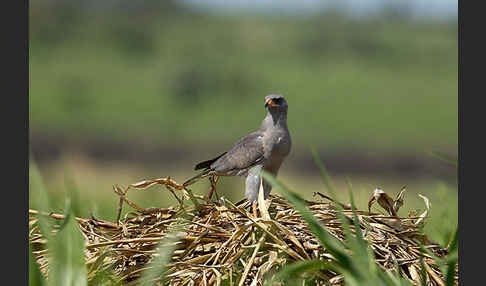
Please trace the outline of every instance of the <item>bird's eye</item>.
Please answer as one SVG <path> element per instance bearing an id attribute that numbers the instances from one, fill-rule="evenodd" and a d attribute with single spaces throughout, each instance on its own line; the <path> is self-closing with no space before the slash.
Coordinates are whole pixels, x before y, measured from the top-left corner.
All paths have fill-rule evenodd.
<path id="1" fill-rule="evenodd" d="M 278 104 L 282 103 L 281 102 L 281 98 L 274 98 L 273 101 Z"/>

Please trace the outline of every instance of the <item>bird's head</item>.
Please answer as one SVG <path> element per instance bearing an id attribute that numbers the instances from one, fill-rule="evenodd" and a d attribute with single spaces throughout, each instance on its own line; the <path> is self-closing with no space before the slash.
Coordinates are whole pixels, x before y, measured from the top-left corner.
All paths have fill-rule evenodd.
<path id="1" fill-rule="evenodd" d="M 270 94 L 272 95 L 267 95 L 265 98 L 265 108 L 267 108 L 269 112 L 276 112 L 287 111 L 288 107 L 287 103 L 284 97 L 278 94 Z"/>

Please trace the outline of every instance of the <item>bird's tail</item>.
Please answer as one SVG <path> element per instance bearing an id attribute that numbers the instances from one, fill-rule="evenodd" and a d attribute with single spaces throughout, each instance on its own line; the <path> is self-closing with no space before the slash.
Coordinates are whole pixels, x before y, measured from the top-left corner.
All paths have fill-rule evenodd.
<path id="1" fill-rule="evenodd" d="M 188 186 L 205 177 L 209 176 L 212 170 L 210 169 L 208 169 L 197 175 L 189 179 L 185 182 L 183 184 L 184 187 Z"/>

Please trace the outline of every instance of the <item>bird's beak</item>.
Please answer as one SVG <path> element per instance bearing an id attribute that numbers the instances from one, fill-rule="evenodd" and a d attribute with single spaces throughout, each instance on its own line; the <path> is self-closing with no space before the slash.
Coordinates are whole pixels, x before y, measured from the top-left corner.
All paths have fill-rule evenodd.
<path id="1" fill-rule="evenodd" d="M 270 106 L 270 107 L 277 106 L 277 104 L 276 104 L 269 98 L 266 99 L 265 107 Z"/>

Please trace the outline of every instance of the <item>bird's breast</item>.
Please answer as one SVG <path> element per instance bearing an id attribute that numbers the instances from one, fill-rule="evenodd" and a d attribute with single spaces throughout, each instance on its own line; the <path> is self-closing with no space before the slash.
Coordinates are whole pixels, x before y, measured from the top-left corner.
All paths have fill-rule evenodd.
<path id="1" fill-rule="evenodd" d="M 271 157 L 285 157 L 289 154 L 291 145 L 290 138 L 288 135 L 284 134 L 277 134 L 279 135 L 267 138 L 266 155 L 270 156 Z"/>

